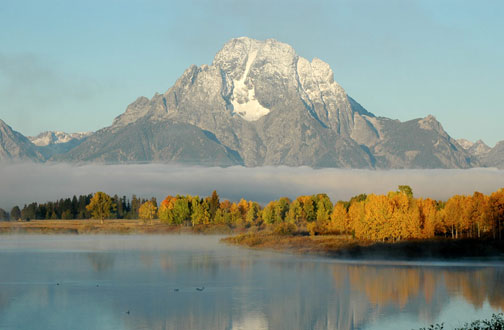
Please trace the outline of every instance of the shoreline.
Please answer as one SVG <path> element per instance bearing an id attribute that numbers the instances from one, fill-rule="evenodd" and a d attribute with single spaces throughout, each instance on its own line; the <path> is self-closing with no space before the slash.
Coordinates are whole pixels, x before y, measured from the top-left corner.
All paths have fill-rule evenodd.
<path id="1" fill-rule="evenodd" d="M 504 242 L 491 240 L 461 239 L 456 240 L 441 238 L 426 240 L 405 241 L 393 243 L 379 243 L 367 241 L 359 241 L 350 237 L 341 235 L 309 236 L 301 236 L 277 235 L 266 233 L 247 233 L 223 238 L 221 242 L 232 245 L 255 249 L 306 255 L 319 256 L 342 260 L 393 261 L 397 262 L 402 261 L 461 261 L 470 262 L 479 261 L 484 262 L 495 261 L 500 262 L 504 261 Z"/>
<path id="2" fill-rule="evenodd" d="M 77 235 L 95 234 L 102 235 L 128 235 L 132 234 L 159 235 L 180 234 L 229 235 L 219 241 L 231 245 L 260 250 L 267 250 L 276 252 L 327 257 L 334 259 L 349 260 L 386 261 L 413 261 L 417 260 L 430 261 L 480 261 L 484 262 L 493 261 L 504 262 L 504 241 L 493 240 L 434 238 L 436 239 L 403 241 L 394 243 L 380 243 L 369 241 L 360 241 L 347 235 L 280 235 L 269 232 L 246 232 L 242 229 L 232 229 L 225 225 L 199 225 L 195 227 L 165 224 L 158 220 L 154 220 L 148 223 L 138 220 L 106 220 L 103 224 L 98 220 L 35 220 L 23 222 L 16 222 L 0 221 L 0 235 L 27 234 L 60 235 L 58 234 Z"/>
<path id="3" fill-rule="evenodd" d="M 202 225 L 191 227 L 172 225 L 165 224 L 158 220 L 154 220 L 146 223 L 140 220 L 127 220 L 123 219 L 117 220 L 105 220 L 103 224 L 98 220 L 89 220 L 37 220 L 18 222 L 0 221 L 0 235 L 19 234 L 46 234 L 50 235 L 55 234 L 73 234 L 77 235 L 82 234 L 122 234 L 126 235 L 131 234 L 180 234 L 184 233 L 191 234 L 233 234 L 233 230 L 226 226 L 213 226 Z"/>

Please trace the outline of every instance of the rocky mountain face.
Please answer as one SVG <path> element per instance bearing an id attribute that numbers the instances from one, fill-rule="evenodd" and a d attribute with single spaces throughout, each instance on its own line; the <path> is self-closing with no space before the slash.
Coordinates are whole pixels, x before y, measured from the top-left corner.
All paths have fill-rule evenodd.
<path id="1" fill-rule="evenodd" d="M 483 156 L 481 161 L 483 166 L 490 167 L 494 167 L 504 169 L 504 141 L 500 141 L 490 151 Z"/>
<path id="2" fill-rule="evenodd" d="M 474 143 L 470 141 L 464 139 L 460 139 L 456 141 L 458 141 L 460 145 L 464 147 L 469 153 L 478 159 L 481 165 L 485 167 L 489 167 L 504 168 L 504 141 L 499 142 L 492 148 L 487 145 L 481 140 L 479 140 Z"/>
<path id="3" fill-rule="evenodd" d="M 170 89 L 162 94 L 156 94 L 150 99 L 141 96 L 113 121 L 112 125 L 93 133 L 45 132 L 29 140 L 0 121 L 0 160 L 68 161 L 129 162 L 171 162 L 215 166 L 241 165 L 250 166 L 276 165 L 357 168 L 466 168 L 480 166 L 504 166 L 504 142 L 491 149 L 482 141 L 453 140 L 444 130 L 441 124 L 432 116 L 402 122 L 374 115 L 349 96 L 335 80 L 333 72 L 328 64 L 316 58 L 311 61 L 297 55 L 291 46 L 272 39 L 261 41 L 248 38 L 237 38 L 230 41 L 217 53 L 211 65 L 190 66 Z"/>
<path id="4" fill-rule="evenodd" d="M 491 148 L 481 140 L 479 140 L 475 142 L 474 143 L 466 139 L 457 139 L 457 141 L 465 150 L 469 152 L 472 156 L 481 157 L 487 154 L 493 148 Z"/>
<path id="5" fill-rule="evenodd" d="M 9 161 L 29 160 L 39 162 L 44 160 L 43 156 L 31 142 L 24 136 L 20 133 L 14 130 L 0 119 L 0 161 L 4 162 Z"/>
<path id="6" fill-rule="evenodd" d="M 115 119 L 112 125 L 97 132 L 66 153 L 54 156 L 54 160 L 119 162 L 140 161 L 173 161 L 183 163 L 217 165 L 241 164 L 247 166 L 275 165 L 359 168 L 466 168 L 479 165 L 479 161 L 444 131 L 441 125 L 433 116 L 404 122 L 375 116 L 350 97 L 336 81 L 328 64 L 316 58 L 311 61 L 297 55 L 291 46 L 272 39 L 261 41 L 248 38 L 237 38 L 230 41 L 217 53 L 211 65 L 190 66 L 171 88 L 162 94 L 155 94 L 151 99 L 141 97 L 127 107 L 126 111 Z"/>

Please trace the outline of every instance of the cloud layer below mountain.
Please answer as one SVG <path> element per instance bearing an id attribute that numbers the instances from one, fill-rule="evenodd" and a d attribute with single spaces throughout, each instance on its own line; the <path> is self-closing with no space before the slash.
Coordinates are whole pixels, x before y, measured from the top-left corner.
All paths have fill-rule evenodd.
<path id="1" fill-rule="evenodd" d="M 490 193 L 504 186 L 504 171 L 495 169 L 443 170 L 390 170 L 382 171 L 364 170 L 295 168 L 285 167 L 263 167 L 253 168 L 237 167 L 219 168 L 197 167 L 157 164 L 111 165 L 92 165 L 74 166 L 66 164 L 44 164 L 23 163 L 0 166 L 0 207 L 6 209 L 34 201 L 39 202 L 51 201 L 75 195 L 104 191 L 110 194 L 127 195 L 136 194 L 142 197 L 156 196 L 159 200 L 170 194 L 188 194 L 206 196 L 216 189 L 222 199 L 238 200 L 242 198 L 258 201 L 263 204 L 283 196 L 293 198 L 303 194 L 326 193 L 334 200 L 347 200 L 352 196 L 362 193 L 384 193 L 396 189 L 398 185 L 407 184 L 411 186 L 416 196 L 445 199 L 455 194 L 471 194 L 475 191 Z"/>

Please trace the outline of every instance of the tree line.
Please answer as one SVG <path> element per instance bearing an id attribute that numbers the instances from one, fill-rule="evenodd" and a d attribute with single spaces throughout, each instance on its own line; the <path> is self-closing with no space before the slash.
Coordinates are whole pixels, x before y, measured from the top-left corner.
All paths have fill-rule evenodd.
<path id="1" fill-rule="evenodd" d="M 142 219 L 147 222 L 157 218 L 165 224 L 190 226 L 205 225 L 224 225 L 233 228 L 241 228 L 270 229 L 280 234 L 308 233 L 312 235 L 340 234 L 347 235 L 363 240 L 380 241 L 395 241 L 409 239 L 422 239 L 440 236 L 455 238 L 467 238 L 484 237 L 501 239 L 504 225 L 504 190 L 500 189 L 489 195 L 476 192 L 472 195 L 456 195 L 445 201 L 439 201 L 428 198 L 414 198 L 412 189 L 408 186 L 399 186 L 397 190 L 384 195 L 375 194 L 354 196 L 348 201 L 339 201 L 334 204 L 326 194 L 300 196 L 293 200 L 285 197 L 270 202 L 264 206 L 256 202 L 242 199 L 238 202 L 222 201 L 216 191 L 207 197 L 185 195 L 167 196 L 159 205 L 155 199 L 138 199 L 134 194 L 131 201 L 124 197 L 110 196 L 102 192 L 59 201 L 55 203 L 38 204 L 34 203 L 25 206 L 19 213 L 21 218 L 40 219 L 85 219 L 91 217 L 102 220 L 111 218 Z"/>
<path id="2" fill-rule="evenodd" d="M 0 208 L 0 221 L 33 220 L 51 220 L 64 219 L 68 220 L 77 219 L 87 219 L 91 218 L 92 214 L 86 207 L 90 204 L 93 194 L 74 196 L 71 198 L 62 199 L 53 202 L 39 203 L 32 203 L 24 205 L 24 207 L 14 206 L 9 212 Z M 138 213 L 140 206 L 148 200 L 139 197 L 132 195 L 131 199 L 124 196 L 120 197 L 117 195 L 110 197 L 114 208 L 109 214 L 108 218 L 123 219 L 139 219 Z"/>

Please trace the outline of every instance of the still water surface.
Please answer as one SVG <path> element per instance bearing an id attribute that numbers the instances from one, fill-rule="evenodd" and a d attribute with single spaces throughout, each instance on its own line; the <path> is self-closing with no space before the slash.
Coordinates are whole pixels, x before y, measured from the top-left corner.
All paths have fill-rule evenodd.
<path id="1" fill-rule="evenodd" d="M 418 263 L 410 264 L 366 262 L 342 262 L 324 258 L 296 256 L 271 252 L 255 251 L 220 244 L 218 236 L 113 236 L 109 235 L 81 236 L 0 236 L 0 329 L 287 329 L 412 329 L 436 322 L 444 322 L 449 328 L 473 319 L 487 317 L 504 309 L 504 269 L 501 264 L 483 263 Z"/>

